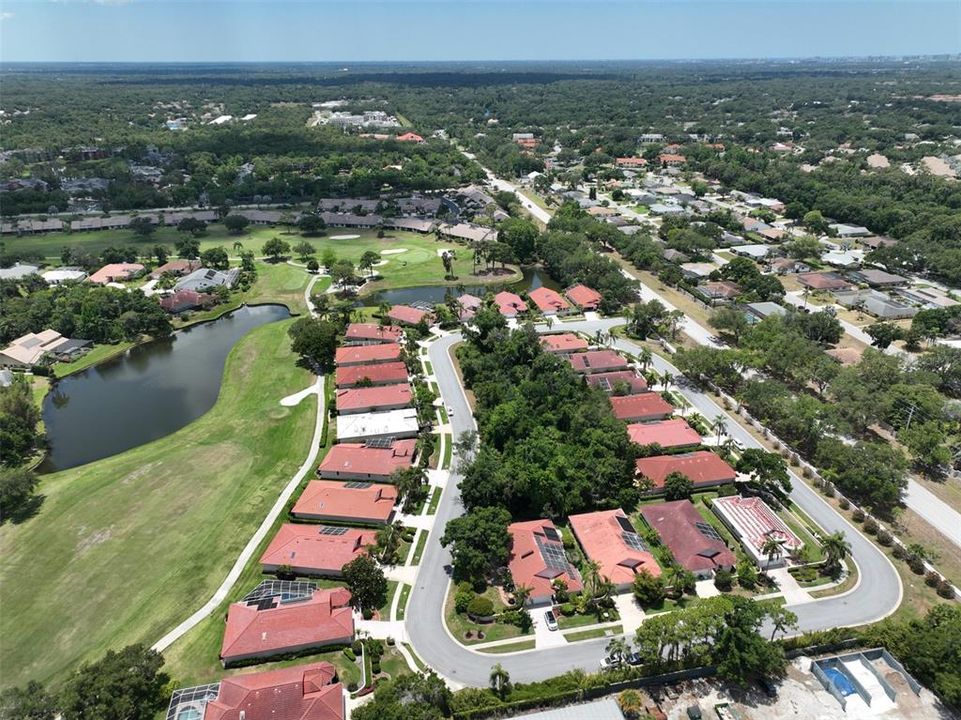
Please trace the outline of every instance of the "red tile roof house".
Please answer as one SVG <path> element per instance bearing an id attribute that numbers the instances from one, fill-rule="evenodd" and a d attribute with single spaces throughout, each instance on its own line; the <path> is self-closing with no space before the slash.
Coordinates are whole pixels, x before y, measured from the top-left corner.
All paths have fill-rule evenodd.
<path id="1" fill-rule="evenodd" d="M 457 298 L 457 303 L 460 308 L 459 319 L 463 322 L 468 321 L 474 317 L 476 313 L 483 305 L 483 300 L 476 296 L 465 293 Z"/>
<path id="2" fill-rule="evenodd" d="M 515 318 L 520 314 L 528 311 L 527 303 L 517 294 L 507 291 L 498 292 L 494 297 L 494 301 L 497 306 L 500 313 L 507 318 Z"/>
<path id="3" fill-rule="evenodd" d="M 397 136 L 395 140 L 402 142 L 408 142 L 421 143 L 425 141 L 423 137 L 412 132 L 407 132 Z"/>
<path id="4" fill-rule="evenodd" d="M 629 366 L 625 358 L 611 350 L 594 350 L 586 352 L 572 354 L 567 359 L 575 371 L 584 374 L 590 374 L 615 371 L 627 370 Z"/>
<path id="5" fill-rule="evenodd" d="M 168 295 L 162 296 L 159 300 L 160 306 L 166 311 L 174 314 L 200 307 L 205 307 L 212 306 L 216 301 L 215 297 L 206 293 L 202 293 L 192 290 L 181 290 Z"/>
<path id="6" fill-rule="evenodd" d="M 326 661 L 264 672 L 231 676 L 221 680 L 216 698 L 207 702 L 198 715 L 178 711 L 173 717 L 182 718 L 195 717 L 204 720 L 257 720 L 264 718 L 303 720 L 344 720 L 346 715 L 343 687 L 336 679 L 336 668 Z"/>
<path id="7" fill-rule="evenodd" d="M 528 296 L 542 314 L 546 316 L 561 315 L 566 315 L 572 313 L 572 307 L 560 294 L 553 290 L 542 286 L 528 292 Z"/>
<path id="8" fill-rule="evenodd" d="M 411 388 L 408 383 L 370 387 L 355 387 L 338 389 L 335 394 L 337 413 L 343 415 L 392 410 L 411 407 L 413 399 Z"/>
<path id="9" fill-rule="evenodd" d="M 615 159 L 615 165 L 623 167 L 643 167 L 649 163 L 645 158 L 639 157 L 619 157 Z"/>
<path id="10" fill-rule="evenodd" d="M 403 332 L 401 328 L 394 326 L 383 326 L 373 323 L 350 323 L 347 328 L 344 341 L 344 345 L 362 345 L 400 342 Z"/>
<path id="11" fill-rule="evenodd" d="M 682 417 L 658 422 L 632 424 L 627 427 L 628 434 L 632 442 L 642 446 L 657 445 L 664 449 L 692 448 L 701 445 L 703 439 Z"/>
<path id="12" fill-rule="evenodd" d="M 712 509 L 715 513 L 741 542 L 744 548 L 762 570 L 786 565 L 786 556 L 793 550 L 798 549 L 804 544 L 761 498 L 752 497 L 731 496 L 715 499 L 712 503 Z M 768 538 L 774 538 L 782 547 L 784 551 L 770 558 L 761 551 Z"/>
<path id="13" fill-rule="evenodd" d="M 677 154 L 667 153 L 663 153 L 658 156 L 659 163 L 664 166 L 676 166 L 683 165 L 686 161 L 685 156 Z"/>
<path id="14" fill-rule="evenodd" d="M 335 365 L 339 367 L 348 366 L 395 362 L 401 360 L 401 345 L 394 343 L 373 345 L 340 347 L 335 351 Z"/>
<path id="15" fill-rule="evenodd" d="M 573 333 L 561 333 L 557 334 L 549 334 L 541 337 L 541 343 L 546 352 L 557 354 L 566 354 L 574 352 L 586 351 L 589 347 L 587 340 Z"/>
<path id="16" fill-rule="evenodd" d="M 638 458 L 635 462 L 638 479 L 652 482 L 651 494 L 657 494 L 663 491 L 665 480 L 671 472 L 677 472 L 687 477 L 696 489 L 722 485 L 736 480 L 736 471 L 716 454 L 708 451 L 696 451 L 689 453 Z"/>
<path id="17" fill-rule="evenodd" d="M 292 572 L 298 575 L 341 577 L 343 566 L 359 556 L 367 553 L 367 547 L 376 544 L 376 533 L 370 530 L 320 525 L 287 523 L 281 527 L 259 560 L 265 573 L 274 573 L 283 566 L 289 566 Z"/>
<path id="18" fill-rule="evenodd" d="M 569 516 L 570 526 L 586 557 L 600 564 L 600 574 L 614 584 L 618 591 L 628 590 L 637 574 L 645 570 L 655 577 L 661 576 L 661 568 L 640 538 L 622 509 L 615 509 Z"/>
<path id="19" fill-rule="evenodd" d="M 665 419 L 673 415 L 674 407 L 663 399 L 659 394 L 653 392 L 633 395 L 619 396 L 613 396 L 609 398 L 613 413 L 618 419 L 628 422 L 639 422 Z"/>
<path id="20" fill-rule="evenodd" d="M 743 293 L 740 286 L 733 282 L 729 281 L 704 282 L 697 286 L 697 290 L 710 300 L 713 305 L 715 301 L 725 302 L 733 300 Z"/>
<path id="21" fill-rule="evenodd" d="M 165 272 L 175 276 L 183 276 L 198 269 L 202 266 L 200 260 L 195 260 L 180 259 L 170 261 L 157 267 L 150 273 L 150 277 L 155 279 L 161 277 Z"/>
<path id="22" fill-rule="evenodd" d="M 388 317 L 393 321 L 401 325 L 413 326 L 418 324 L 423 320 L 430 324 L 433 315 L 428 311 L 405 305 L 394 305 L 388 313 Z"/>
<path id="23" fill-rule="evenodd" d="M 570 592 L 577 592 L 584 588 L 578 571 L 567 559 L 560 533 L 549 519 L 513 523 L 508 527 L 513 543 L 508 565 L 515 585 L 531 588 L 531 594 L 527 602 L 531 605 L 543 605 L 551 602 L 554 593 L 553 580 L 564 580 Z"/>
<path id="24" fill-rule="evenodd" d="M 599 307 L 602 300 L 602 295 L 595 290 L 582 284 L 578 284 L 569 288 L 565 291 L 565 295 L 569 301 L 584 311 L 596 311 Z"/>
<path id="25" fill-rule="evenodd" d="M 309 649 L 348 644 L 354 639 L 354 621 L 350 606 L 351 594 L 346 588 L 316 589 L 308 599 L 285 603 L 277 596 L 258 601 L 232 603 L 228 609 L 220 657 L 224 667 L 254 658 L 265 658 L 286 653 L 294 653 Z"/>
<path id="26" fill-rule="evenodd" d="M 825 290 L 829 291 L 847 289 L 853 288 L 853 283 L 835 273 L 829 272 L 813 272 L 809 273 L 802 273 L 795 276 L 799 283 L 812 290 Z"/>
<path id="27" fill-rule="evenodd" d="M 619 388 L 626 387 L 628 396 L 643 393 L 648 391 L 647 381 L 630 370 L 587 375 L 586 380 L 588 384 L 610 394 Z"/>
<path id="28" fill-rule="evenodd" d="M 106 284 L 112 282 L 119 282 L 129 280 L 134 278 L 141 273 L 145 271 L 145 267 L 141 264 L 133 263 L 115 263 L 106 265 L 88 277 L 88 280 L 93 283 L 100 284 Z"/>
<path id="29" fill-rule="evenodd" d="M 393 485 L 375 484 L 371 482 L 353 481 L 345 483 L 331 480 L 310 481 L 290 513 L 294 518 L 307 520 L 330 521 L 350 524 L 373 525 L 384 525 L 391 521 L 398 498 L 397 491 Z"/>
<path id="30" fill-rule="evenodd" d="M 335 385 L 339 388 L 351 387 L 359 385 L 389 385 L 406 382 L 408 378 L 407 366 L 402 362 L 392 362 L 373 365 L 353 365 L 335 368 Z"/>
<path id="31" fill-rule="evenodd" d="M 331 448 L 318 468 L 318 473 L 321 478 L 339 480 L 367 480 L 381 482 L 386 482 L 394 471 L 400 468 L 407 468 L 412 465 L 416 448 L 416 439 L 393 440 L 387 447 L 378 447 L 363 443 L 338 443 Z"/>
<path id="32" fill-rule="evenodd" d="M 678 563 L 699 578 L 710 578 L 718 568 L 731 569 L 736 565 L 736 557 L 719 536 L 702 517 L 692 503 L 687 499 L 642 506 L 639 511 L 644 520 L 657 534 Z"/>

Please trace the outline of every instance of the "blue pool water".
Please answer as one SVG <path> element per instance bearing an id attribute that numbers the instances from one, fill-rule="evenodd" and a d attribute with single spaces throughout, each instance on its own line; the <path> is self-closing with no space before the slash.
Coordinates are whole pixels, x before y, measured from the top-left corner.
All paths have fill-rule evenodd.
<path id="1" fill-rule="evenodd" d="M 845 673 L 838 669 L 833 667 L 824 667 L 823 671 L 827 677 L 831 680 L 844 696 L 854 695 L 857 692 Z"/>

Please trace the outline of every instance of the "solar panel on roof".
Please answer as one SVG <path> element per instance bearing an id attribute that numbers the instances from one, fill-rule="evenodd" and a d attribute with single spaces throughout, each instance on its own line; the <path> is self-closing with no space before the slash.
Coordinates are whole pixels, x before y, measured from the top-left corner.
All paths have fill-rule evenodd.
<path id="1" fill-rule="evenodd" d="M 641 536 L 633 532 L 625 532 L 620 534 L 624 541 L 624 544 L 633 550 L 639 550 L 642 552 L 647 552 L 647 547 L 641 539 Z"/>
<path id="2" fill-rule="evenodd" d="M 615 518 L 621 528 L 625 532 L 632 533 L 636 533 L 636 530 L 628 518 L 622 515 L 616 515 Z"/>
<path id="3" fill-rule="evenodd" d="M 344 489 L 364 489 L 369 488 L 374 484 L 370 482 L 356 481 L 350 481 L 343 484 Z"/>
<path id="4" fill-rule="evenodd" d="M 377 449 L 389 449 L 394 441 L 394 437 L 384 437 L 380 438 L 370 438 L 365 441 L 365 447 Z"/>
<path id="5" fill-rule="evenodd" d="M 537 544 L 544 562 L 548 568 L 556 569 L 566 571 L 569 565 L 563 546 L 558 544 L 541 541 L 538 537 Z"/>
<path id="6" fill-rule="evenodd" d="M 543 530 L 544 535 L 550 540 L 554 541 L 559 542 L 561 541 L 561 537 L 555 528 L 551 527 L 544 527 Z"/>
<path id="7" fill-rule="evenodd" d="M 319 531 L 319 535 L 330 536 L 342 536 L 347 532 L 348 528 L 344 527 L 330 526 L 320 526 Z"/>
<path id="8" fill-rule="evenodd" d="M 723 542 L 722 538 L 710 524 L 702 521 L 699 521 L 694 524 L 701 534 L 709 539 L 715 540 Z"/>
<path id="9" fill-rule="evenodd" d="M 258 601 L 263 598 L 280 597 L 282 603 L 291 598 L 309 598 L 318 587 L 315 583 L 303 581 L 273 580 L 264 580 L 243 598 L 242 602 L 250 604 Z"/>
<path id="10" fill-rule="evenodd" d="M 271 597 L 267 597 L 259 599 L 256 604 L 257 610 L 259 611 L 276 607 L 275 602 L 275 598 Z"/>

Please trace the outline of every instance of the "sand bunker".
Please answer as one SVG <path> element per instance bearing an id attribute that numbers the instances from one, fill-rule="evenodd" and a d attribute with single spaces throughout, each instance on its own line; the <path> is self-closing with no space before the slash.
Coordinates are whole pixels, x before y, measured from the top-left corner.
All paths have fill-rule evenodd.
<path id="1" fill-rule="evenodd" d="M 334 235 L 330 236 L 330 239 L 337 240 L 346 240 L 357 239 L 361 236 L 357 234 L 341 234 L 339 235 Z"/>

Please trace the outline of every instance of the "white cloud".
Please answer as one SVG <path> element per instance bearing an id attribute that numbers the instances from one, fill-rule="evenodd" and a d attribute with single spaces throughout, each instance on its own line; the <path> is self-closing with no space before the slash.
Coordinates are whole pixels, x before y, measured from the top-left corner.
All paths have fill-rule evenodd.
<path id="1" fill-rule="evenodd" d="M 4 12 L 0 12 L 0 21 L 3 21 L 11 19 L 16 15 L 12 12 L 2 11 Z"/>

